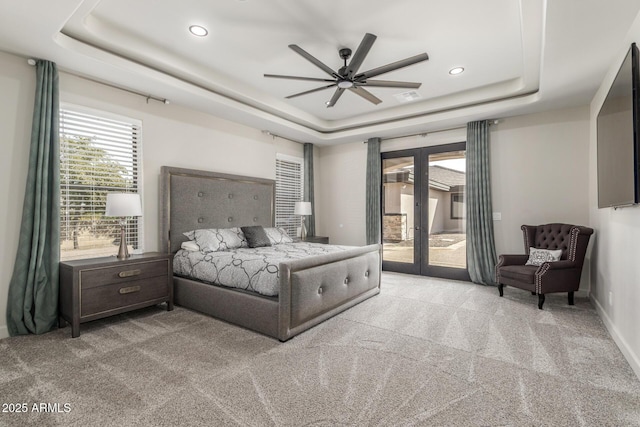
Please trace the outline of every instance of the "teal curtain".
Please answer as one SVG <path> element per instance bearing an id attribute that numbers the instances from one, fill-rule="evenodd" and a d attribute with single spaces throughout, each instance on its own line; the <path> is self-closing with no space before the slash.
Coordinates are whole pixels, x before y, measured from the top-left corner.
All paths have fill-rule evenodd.
<path id="1" fill-rule="evenodd" d="M 38 60 L 36 64 L 37 78 L 27 179 L 17 254 L 9 287 L 7 310 L 7 324 L 10 335 L 34 333 L 39 334 L 51 330 L 56 324 L 58 314 L 59 252 L 60 243 L 59 230 L 60 215 L 59 176 L 59 115 L 58 76 L 56 64 L 48 61 Z"/>
<path id="2" fill-rule="evenodd" d="M 495 285 L 495 272 L 496 256 L 492 212 L 491 184 L 490 179 L 489 134 L 489 125 L 487 121 L 468 122 L 467 129 L 466 156 L 466 189 L 467 247 L 467 264 L 470 277 L 472 282 L 488 285 Z"/>
<path id="3" fill-rule="evenodd" d="M 312 214 L 304 217 L 305 225 L 307 233 L 307 236 L 316 236 L 315 225 L 315 214 L 314 191 L 314 184 L 313 151 L 314 146 L 310 143 L 305 143 L 304 146 L 304 201 L 311 202 Z"/>
<path id="4" fill-rule="evenodd" d="M 381 177 L 380 138 L 370 138 L 367 142 L 367 157 L 366 180 L 366 240 L 367 244 L 375 244 L 381 242 Z"/>

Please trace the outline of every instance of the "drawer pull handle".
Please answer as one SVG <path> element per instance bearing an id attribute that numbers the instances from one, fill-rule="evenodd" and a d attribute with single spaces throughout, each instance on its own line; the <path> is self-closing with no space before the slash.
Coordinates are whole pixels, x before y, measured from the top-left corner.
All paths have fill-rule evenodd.
<path id="1" fill-rule="evenodd" d="M 142 288 L 138 285 L 139 286 L 134 286 L 121 288 L 119 289 L 119 293 L 122 294 L 122 295 L 141 291 L 139 290 Z"/>
<path id="2" fill-rule="evenodd" d="M 121 278 L 131 277 L 132 276 L 136 276 L 141 274 L 141 270 L 139 269 L 135 269 L 137 270 L 133 270 L 123 271 L 119 272 L 118 276 Z"/>

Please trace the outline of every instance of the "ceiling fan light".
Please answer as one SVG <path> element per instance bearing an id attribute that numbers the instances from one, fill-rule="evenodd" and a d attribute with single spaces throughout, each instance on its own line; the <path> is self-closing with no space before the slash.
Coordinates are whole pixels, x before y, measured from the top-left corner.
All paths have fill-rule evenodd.
<path id="1" fill-rule="evenodd" d="M 189 31 L 194 35 L 200 37 L 204 37 L 208 35 L 208 30 L 205 28 L 199 25 L 192 25 L 189 27 Z"/>
<path id="2" fill-rule="evenodd" d="M 354 86 L 353 82 L 348 80 L 340 80 L 337 85 L 339 88 L 346 89 L 350 88 Z"/>
<path id="3" fill-rule="evenodd" d="M 462 67 L 456 67 L 449 70 L 449 74 L 452 75 L 456 75 L 461 74 L 464 70 L 464 68 Z"/>

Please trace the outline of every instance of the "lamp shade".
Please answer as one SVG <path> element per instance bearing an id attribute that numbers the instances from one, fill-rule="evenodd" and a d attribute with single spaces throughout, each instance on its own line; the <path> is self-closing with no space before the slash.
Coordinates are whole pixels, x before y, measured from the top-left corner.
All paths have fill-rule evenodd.
<path id="1" fill-rule="evenodd" d="M 302 216 L 311 215 L 312 211 L 311 202 L 295 202 L 294 209 L 294 214 L 297 215 L 304 215 Z"/>
<path id="2" fill-rule="evenodd" d="M 133 193 L 107 193 L 105 216 L 118 217 L 142 216 L 141 207 L 141 203 L 139 194 Z"/>

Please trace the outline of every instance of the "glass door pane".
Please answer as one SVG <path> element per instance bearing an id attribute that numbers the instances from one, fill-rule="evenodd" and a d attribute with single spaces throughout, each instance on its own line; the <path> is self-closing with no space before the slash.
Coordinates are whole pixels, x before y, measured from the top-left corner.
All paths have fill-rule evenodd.
<path id="1" fill-rule="evenodd" d="M 415 165 L 414 156 L 399 157 L 382 159 L 382 217 L 383 239 L 383 262 L 389 262 L 415 265 L 415 226 L 414 222 L 415 204 L 414 180 Z"/>
<path id="2" fill-rule="evenodd" d="M 451 268 L 466 269 L 466 207 L 465 202 L 466 166 L 464 150 L 428 154 L 428 173 L 429 181 L 428 190 L 428 218 L 424 218 L 427 212 L 423 212 L 423 222 L 427 219 L 429 241 L 426 253 L 426 262 L 428 266 L 447 267 Z"/>

